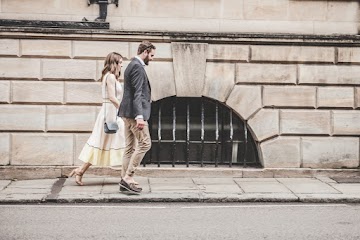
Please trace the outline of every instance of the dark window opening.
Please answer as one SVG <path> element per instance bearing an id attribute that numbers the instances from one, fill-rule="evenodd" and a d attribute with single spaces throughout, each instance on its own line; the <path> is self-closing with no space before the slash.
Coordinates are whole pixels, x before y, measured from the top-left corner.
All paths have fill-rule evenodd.
<path id="1" fill-rule="evenodd" d="M 152 103 L 152 113 L 149 121 L 149 125 L 152 142 L 152 148 L 146 155 L 143 161 L 143 165 L 150 164 L 156 164 L 159 166 L 162 164 L 181 165 L 220 166 L 240 166 L 261 167 L 255 143 L 244 121 L 239 118 L 231 109 L 217 101 L 206 98 L 192 98 L 170 97 Z"/>

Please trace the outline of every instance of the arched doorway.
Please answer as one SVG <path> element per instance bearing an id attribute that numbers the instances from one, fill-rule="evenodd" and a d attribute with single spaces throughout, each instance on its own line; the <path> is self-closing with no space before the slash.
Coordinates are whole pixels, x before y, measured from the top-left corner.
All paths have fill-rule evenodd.
<path id="1" fill-rule="evenodd" d="M 245 122 L 238 117 L 232 110 L 220 102 L 204 97 L 199 98 L 177 97 L 169 97 L 152 103 L 152 113 L 149 122 L 150 131 L 152 139 L 152 148 L 146 155 L 143 164 L 156 164 L 159 166 L 162 164 L 180 165 L 221 166 L 244 166 L 259 167 L 261 166 L 255 142 Z"/>

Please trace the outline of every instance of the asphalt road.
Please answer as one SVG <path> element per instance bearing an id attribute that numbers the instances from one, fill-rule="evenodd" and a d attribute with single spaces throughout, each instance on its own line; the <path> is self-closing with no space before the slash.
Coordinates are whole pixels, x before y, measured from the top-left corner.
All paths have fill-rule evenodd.
<path id="1" fill-rule="evenodd" d="M 76 240 L 83 239 L 152 239 L 156 240 L 195 239 L 213 239 L 220 240 L 224 239 L 249 240 L 265 239 L 284 240 L 310 239 L 323 240 L 343 240 L 360 239 L 360 205 L 332 204 L 206 204 L 175 204 L 150 203 L 144 204 L 50 205 L 0 205 L 0 240 L 25 239 L 47 240 L 62 239 L 72 239 Z"/>

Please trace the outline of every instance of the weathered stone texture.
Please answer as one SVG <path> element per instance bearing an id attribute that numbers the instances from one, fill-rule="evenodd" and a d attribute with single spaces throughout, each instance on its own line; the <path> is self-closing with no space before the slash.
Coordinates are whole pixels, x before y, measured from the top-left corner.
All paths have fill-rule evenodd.
<path id="1" fill-rule="evenodd" d="M 185 43 L 172 43 L 173 59 L 173 63 L 177 96 L 182 97 L 201 97 L 203 89 L 205 80 L 206 60 L 207 52 L 207 44 Z"/>
<path id="2" fill-rule="evenodd" d="M 266 168 L 299 168 L 301 163 L 300 148 L 300 137 L 279 137 L 274 139 L 261 143 L 260 147 L 262 152 L 263 160 L 263 166 Z"/>
<path id="3" fill-rule="evenodd" d="M 359 138 L 333 137 L 334 138 L 324 137 L 303 137 L 302 140 L 302 161 L 303 167 L 317 168 L 339 168 L 346 167 L 353 168 L 359 166 Z"/>
<path id="4" fill-rule="evenodd" d="M 225 63 L 207 63 L 206 68 L 205 84 L 203 92 L 203 96 L 209 97 L 217 100 L 221 102 L 225 102 L 235 84 L 235 64 Z"/>
<path id="5" fill-rule="evenodd" d="M 37 56 L 58 57 L 66 57 L 70 58 L 71 54 L 71 41 L 61 40 L 22 40 L 20 41 L 21 47 L 21 55 L 24 56 Z"/>
<path id="6" fill-rule="evenodd" d="M 316 88 L 312 87 L 305 87 L 295 86 L 297 87 L 289 86 L 283 87 L 265 86 L 263 90 L 263 102 L 264 106 L 295 107 L 315 107 L 316 103 Z"/>
<path id="7" fill-rule="evenodd" d="M 360 87 L 356 87 L 358 88 L 355 88 L 355 95 L 356 93 L 355 97 L 355 101 L 356 101 L 355 105 L 358 109 L 360 106 Z"/>
<path id="8" fill-rule="evenodd" d="M 279 134 L 279 110 L 262 109 L 258 112 L 257 112 L 253 118 L 249 119 L 248 123 L 252 130 L 254 134 L 253 136 L 254 136 L 257 141 L 262 141 L 267 138 L 275 136 Z"/>
<path id="9" fill-rule="evenodd" d="M 0 105 L 0 130 L 37 131 L 37 130 L 41 131 L 45 130 L 45 106 L 34 106 L 12 105 Z"/>
<path id="10" fill-rule="evenodd" d="M 0 55 L 9 56 L 18 56 L 19 54 L 19 40 L 15 39 L 0 39 Z"/>
<path id="11" fill-rule="evenodd" d="M 128 59 L 129 57 L 129 44 L 128 42 L 124 42 L 102 41 L 73 41 L 73 57 L 76 58 L 100 58 L 105 59 L 107 55 L 111 52 L 116 52 L 120 53 L 123 57 Z"/>
<path id="12" fill-rule="evenodd" d="M 296 82 L 296 65 L 291 65 L 269 64 L 252 64 L 240 63 L 236 65 L 236 83 L 277 83 L 282 84 L 286 83 L 295 84 Z"/>
<path id="13" fill-rule="evenodd" d="M 0 165 L 8 165 L 10 162 L 10 134 L 8 133 L 0 133 Z"/>
<path id="14" fill-rule="evenodd" d="M 96 61 L 88 60 L 62 60 L 48 59 L 44 59 L 43 62 L 42 73 L 43 79 L 65 79 L 70 80 L 74 79 L 83 80 L 95 80 L 96 76 Z"/>
<path id="15" fill-rule="evenodd" d="M 358 34 L 358 23 L 356 22 L 345 22 L 337 21 L 339 22 L 329 21 L 314 21 L 313 24 L 313 34 L 349 34 L 353 35 L 354 34 Z"/>
<path id="16" fill-rule="evenodd" d="M 254 45 L 256 46 L 251 46 L 251 60 L 258 61 L 268 61 L 291 62 L 335 62 L 335 49 L 332 47 L 312 47 L 290 46 L 258 46 Z"/>
<path id="17" fill-rule="evenodd" d="M 71 165 L 73 161 L 73 138 L 72 134 L 37 134 L 33 133 L 29 134 L 23 133 L 12 133 L 11 160 L 11 164 L 14 165 Z"/>
<path id="18" fill-rule="evenodd" d="M 96 110 L 95 106 L 47 106 L 47 130 L 50 131 L 90 131 L 94 128 Z"/>
<path id="19" fill-rule="evenodd" d="M 194 7 L 194 16 L 196 16 L 198 18 L 219 18 L 221 13 L 221 6 L 223 3 L 222 1 L 216 0 L 206 0 L 208 1 L 200 0 L 195 0 Z"/>
<path id="20" fill-rule="evenodd" d="M 214 44 L 210 44 L 208 47 L 208 53 L 207 58 L 213 60 L 225 60 L 230 61 L 228 60 L 239 61 L 248 61 L 249 55 L 249 46 L 245 45 L 234 45 Z"/>
<path id="21" fill-rule="evenodd" d="M 0 81 L 0 103 L 9 103 L 10 101 L 10 81 Z"/>
<path id="22" fill-rule="evenodd" d="M 349 87 L 320 87 L 318 88 L 318 92 L 317 99 L 318 107 L 353 107 L 354 105 L 354 89 Z"/>
<path id="23" fill-rule="evenodd" d="M 88 82 L 66 82 L 65 85 L 65 99 L 66 103 L 96 103 L 100 104 L 102 101 L 101 82 L 90 83 Z"/>
<path id="24" fill-rule="evenodd" d="M 8 78 L 25 79 L 39 79 L 40 77 L 40 60 L 38 59 L 31 59 L 11 58 L 0 58 L 0 78 L 4 79 Z"/>
<path id="25" fill-rule="evenodd" d="M 341 48 L 338 48 L 338 62 L 344 62 L 355 63 L 359 63 L 360 61 L 360 48 L 352 47 L 353 48 L 347 47 L 348 48 L 343 47 L 339 47 Z"/>
<path id="26" fill-rule="evenodd" d="M 159 43 L 155 42 L 157 43 L 153 43 L 156 48 L 154 59 L 156 60 L 161 59 L 172 59 L 172 54 L 171 43 Z M 137 53 L 137 52 L 140 42 L 132 42 L 130 43 L 130 47 L 129 58 L 130 58 L 134 57 Z M 149 64 L 152 65 L 153 63 Z"/>
<path id="27" fill-rule="evenodd" d="M 64 82 L 55 82 L 23 81 L 12 81 L 12 93 L 13 91 L 12 101 L 16 103 L 22 103 L 26 102 L 28 103 L 37 102 L 46 103 L 44 102 L 55 103 L 62 103 L 64 98 Z"/>
<path id="28" fill-rule="evenodd" d="M 261 102 L 261 86 L 235 86 L 230 94 L 229 98 L 227 99 L 226 104 L 239 114 L 243 119 L 248 119 L 251 115 L 257 111 L 262 107 Z"/>
<path id="29" fill-rule="evenodd" d="M 333 111 L 333 132 L 334 134 L 343 135 L 360 135 L 360 111 L 356 110 L 352 110 L 354 111 Z"/>
<path id="30" fill-rule="evenodd" d="M 337 66 L 333 65 L 329 66 L 311 65 L 299 65 L 299 84 L 305 83 L 312 84 L 360 84 L 360 66 Z"/>
<path id="31" fill-rule="evenodd" d="M 352 0 L 350 1 L 330 1 L 328 2 L 327 15 L 327 19 L 328 21 L 351 22 L 355 22 L 359 21 L 359 2 L 357 1 Z"/>
<path id="32" fill-rule="evenodd" d="M 281 0 L 279 1 L 269 0 L 271 1 L 251 0 L 244 0 L 244 13 L 245 19 L 260 20 L 286 20 L 287 18 L 288 5 L 288 1 Z"/>
<path id="33" fill-rule="evenodd" d="M 281 134 L 330 134 L 330 111 L 303 110 L 280 110 L 280 130 Z"/>
<path id="34" fill-rule="evenodd" d="M 327 8 L 328 1 L 317 1 L 312 0 L 310 1 L 289 1 L 289 11 L 288 15 L 290 20 L 308 21 L 315 20 L 322 21 L 326 20 Z"/>
<path id="35" fill-rule="evenodd" d="M 170 62 L 152 62 L 148 68 L 146 68 L 146 71 L 150 82 L 151 88 L 151 96 L 153 101 L 156 101 L 163 98 L 172 96 L 176 95 L 176 90 L 174 78 L 174 73 L 173 64 Z"/>

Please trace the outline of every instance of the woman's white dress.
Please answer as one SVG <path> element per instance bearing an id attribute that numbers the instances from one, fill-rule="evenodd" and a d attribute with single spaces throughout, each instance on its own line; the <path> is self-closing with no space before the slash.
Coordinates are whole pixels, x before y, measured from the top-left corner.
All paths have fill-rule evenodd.
<path id="1" fill-rule="evenodd" d="M 110 96 L 115 96 L 115 91 L 111 92 L 107 91 L 107 87 L 105 83 L 116 85 L 116 96 L 121 103 L 123 92 L 120 82 L 111 82 L 111 80 L 107 78 L 110 73 L 106 73 L 102 82 L 102 98 L 103 100 L 102 107 L 98 115 L 91 135 L 80 153 L 79 158 L 83 162 L 98 166 L 121 166 L 125 147 L 124 126 L 123 120 L 117 116 L 118 109 L 109 101 Z M 104 119 L 105 107 L 106 109 L 106 121 L 117 121 L 119 128 L 116 134 L 106 134 L 104 131 Z"/>

